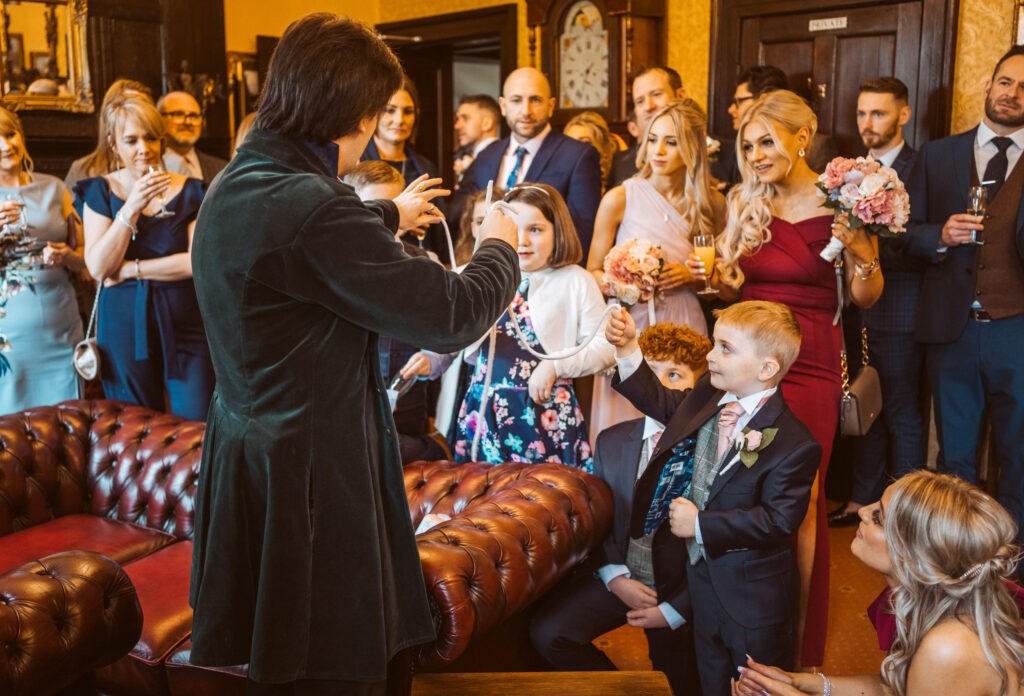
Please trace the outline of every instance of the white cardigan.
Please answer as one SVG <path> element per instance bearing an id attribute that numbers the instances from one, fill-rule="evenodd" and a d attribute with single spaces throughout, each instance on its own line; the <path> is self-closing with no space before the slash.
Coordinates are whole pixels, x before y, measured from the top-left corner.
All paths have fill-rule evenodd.
<path id="1" fill-rule="evenodd" d="M 540 352 L 547 354 L 560 352 L 575 346 L 595 331 L 599 335 L 577 354 L 553 363 L 558 378 L 573 378 L 591 375 L 614 365 L 614 347 L 606 341 L 601 320 L 606 304 L 593 275 L 578 265 L 572 265 L 523 274 L 530 282 L 527 297 L 531 322 L 540 344 Z M 467 363 L 475 363 L 477 350 L 487 350 L 486 335 L 472 344 L 464 353 Z"/>

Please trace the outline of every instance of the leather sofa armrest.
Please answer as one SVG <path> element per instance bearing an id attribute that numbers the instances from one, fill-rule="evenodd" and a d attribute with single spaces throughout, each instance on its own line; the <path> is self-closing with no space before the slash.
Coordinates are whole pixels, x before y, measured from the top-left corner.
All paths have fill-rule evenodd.
<path id="1" fill-rule="evenodd" d="M 100 667 L 112 663 L 127 654 L 139 639 L 142 627 L 142 613 L 132 581 L 118 564 L 101 554 L 85 551 L 67 551 L 26 564 L 0 575 L 0 693 L 14 696 L 51 694 L 75 682 Z"/>
<path id="2" fill-rule="evenodd" d="M 484 494 L 472 500 L 464 510 L 455 509 L 453 519 L 439 524 L 416 537 L 437 636 L 435 641 L 420 648 L 417 657 L 419 667 L 436 667 L 460 657 L 474 637 L 482 635 L 547 592 L 605 538 L 611 527 L 612 499 L 606 483 L 588 473 L 562 465 L 548 464 L 525 467 L 513 466 L 493 479 Z"/>

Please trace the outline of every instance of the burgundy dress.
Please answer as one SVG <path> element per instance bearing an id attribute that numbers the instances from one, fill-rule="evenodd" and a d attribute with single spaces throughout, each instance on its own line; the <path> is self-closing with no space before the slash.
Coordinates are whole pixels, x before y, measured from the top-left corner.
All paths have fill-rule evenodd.
<path id="1" fill-rule="evenodd" d="M 793 224 L 775 217 L 770 224 L 771 240 L 752 255 L 741 259 L 740 265 L 746 277 L 741 291 L 741 300 L 766 300 L 785 304 L 794 312 L 802 330 L 802 344 L 797 360 L 783 379 L 781 387 L 786 402 L 798 419 L 802 421 L 822 447 L 823 453 L 819 471 L 816 545 L 807 618 L 801 655 L 803 665 L 819 665 L 823 663 L 827 624 L 829 581 L 829 555 L 824 486 L 827 468 L 838 423 L 841 392 L 840 354 L 841 340 L 839 327 L 832 324 L 838 304 L 836 277 L 833 265 L 820 258 L 819 254 L 831 237 L 832 214 L 804 220 Z"/>

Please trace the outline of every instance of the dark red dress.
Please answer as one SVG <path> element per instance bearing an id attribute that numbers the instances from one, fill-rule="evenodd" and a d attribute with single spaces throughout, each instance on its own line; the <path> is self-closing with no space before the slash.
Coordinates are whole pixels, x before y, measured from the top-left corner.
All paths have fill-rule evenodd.
<path id="1" fill-rule="evenodd" d="M 785 304 L 795 313 L 802 331 L 802 343 L 798 358 L 782 381 L 782 392 L 788 406 L 806 426 L 822 447 L 823 454 L 819 470 L 816 546 L 807 619 L 801 653 L 803 665 L 819 665 L 823 663 L 827 623 L 829 583 L 829 555 L 824 486 L 827 467 L 838 423 L 841 392 L 840 354 L 841 340 L 839 327 L 832 324 L 838 305 L 836 278 L 833 265 L 820 258 L 819 254 L 831 237 L 832 214 L 808 219 L 794 224 L 775 218 L 769 226 L 771 240 L 752 255 L 741 259 L 740 265 L 746 277 L 741 291 L 741 300 L 766 300 Z"/>

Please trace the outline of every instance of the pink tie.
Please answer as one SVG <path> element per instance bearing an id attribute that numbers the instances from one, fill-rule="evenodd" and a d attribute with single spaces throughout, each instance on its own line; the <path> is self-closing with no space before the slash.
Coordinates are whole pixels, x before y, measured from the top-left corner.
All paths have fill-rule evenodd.
<path id="1" fill-rule="evenodd" d="M 718 423 L 719 434 L 717 454 L 717 461 L 721 461 L 730 444 L 735 426 L 739 418 L 745 411 L 738 401 L 734 401 L 727 404 L 720 413 Z"/>
<path id="2" fill-rule="evenodd" d="M 649 437 L 650 443 L 650 450 L 653 452 L 657 445 L 664 430 L 658 430 Z"/>

